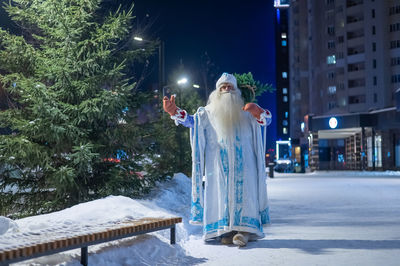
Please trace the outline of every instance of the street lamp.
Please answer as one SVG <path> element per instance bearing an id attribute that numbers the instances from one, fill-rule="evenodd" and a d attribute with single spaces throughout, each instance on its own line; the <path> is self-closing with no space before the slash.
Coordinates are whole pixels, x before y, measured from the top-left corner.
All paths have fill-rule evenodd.
<path id="1" fill-rule="evenodd" d="M 183 77 L 178 80 L 177 80 L 176 84 L 180 86 L 178 87 L 181 87 L 188 83 L 189 80 L 185 77 Z M 163 86 L 162 88 L 163 98 L 165 95 L 165 89 L 170 88 L 175 86 L 175 84 L 171 84 L 169 85 Z M 195 88 L 199 88 L 201 87 L 197 84 L 193 84 L 191 85 Z"/>
<path id="2" fill-rule="evenodd" d="M 187 78 L 184 77 L 180 79 L 177 81 L 178 86 L 179 85 L 183 85 L 187 83 L 188 82 Z"/>
<path id="3" fill-rule="evenodd" d="M 164 42 L 160 40 L 160 41 L 158 45 L 158 53 L 159 57 L 158 61 L 159 69 L 158 73 L 159 77 L 158 76 L 159 84 L 159 88 L 163 88 L 165 77 L 165 69 L 164 50 Z M 134 36 L 134 38 L 133 39 L 139 42 L 149 42 L 151 41 L 144 40 L 142 37 L 138 36 Z"/>

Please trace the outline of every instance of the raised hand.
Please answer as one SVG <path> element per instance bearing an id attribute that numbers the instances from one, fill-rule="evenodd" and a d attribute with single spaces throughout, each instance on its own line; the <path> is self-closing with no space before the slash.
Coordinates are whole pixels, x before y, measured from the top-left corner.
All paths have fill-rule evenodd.
<path id="1" fill-rule="evenodd" d="M 260 115 L 265 111 L 261 107 L 254 103 L 247 103 L 242 109 L 251 113 L 255 118 L 259 120 L 260 119 Z"/>
<path id="2" fill-rule="evenodd" d="M 168 113 L 172 116 L 176 114 L 178 109 L 175 103 L 175 95 L 172 95 L 170 99 L 166 96 L 164 96 L 163 101 L 163 107 L 164 111 Z"/>

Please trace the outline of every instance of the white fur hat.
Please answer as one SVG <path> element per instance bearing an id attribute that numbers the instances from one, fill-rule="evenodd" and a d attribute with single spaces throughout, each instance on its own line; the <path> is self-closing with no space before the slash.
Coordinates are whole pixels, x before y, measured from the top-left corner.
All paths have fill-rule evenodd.
<path id="1" fill-rule="evenodd" d="M 224 83 L 228 83 L 233 85 L 236 90 L 238 89 L 237 86 L 237 81 L 234 75 L 224 72 L 218 80 L 216 84 L 216 89 L 219 89 L 222 84 Z"/>

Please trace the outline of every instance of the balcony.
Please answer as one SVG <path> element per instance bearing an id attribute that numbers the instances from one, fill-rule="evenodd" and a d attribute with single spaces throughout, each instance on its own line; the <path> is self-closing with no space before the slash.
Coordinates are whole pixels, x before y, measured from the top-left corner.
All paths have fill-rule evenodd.
<path id="1" fill-rule="evenodd" d="M 346 3 L 346 7 L 349 8 L 354 6 L 361 5 L 363 4 L 363 0 L 347 0 Z"/>
<path id="2" fill-rule="evenodd" d="M 365 86 L 365 81 L 361 81 L 361 80 L 365 80 L 365 74 L 366 76 L 365 70 L 360 69 L 357 71 L 352 71 L 347 73 L 347 79 L 351 80 L 352 81 L 356 81 L 355 83 L 351 83 L 347 84 L 350 86 L 350 85 L 354 87 L 350 87 L 348 88 L 353 89 L 357 87 L 361 87 Z"/>
<path id="3" fill-rule="evenodd" d="M 365 38 L 356 38 L 348 40 L 347 44 L 347 48 L 356 47 L 364 46 L 365 44 Z"/>
<path id="4" fill-rule="evenodd" d="M 347 16 L 346 23 L 347 21 L 347 24 L 355 23 L 357 22 L 361 22 L 365 19 L 364 18 L 362 13 L 359 14 L 350 16 Z"/>
<path id="5" fill-rule="evenodd" d="M 358 71 L 365 70 L 365 63 L 363 62 L 358 63 L 348 64 L 348 72 L 353 72 Z"/>
<path id="6" fill-rule="evenodd" d="M 349 47 L 347 50 L 347 55 L 349 56 L 359 54 L 363 54 L 365 51 L 364 45 L 358 45 L 360 46 L 353 47 Z"/>
<path id="7" fill-rule="evenodd" d="M 360 79 L 356 79 L 348 80 L 348 87 L 349 89 L 359 87 L 365 87 L 365 78 L 358 78 Z"/>
<path id="8" fill-rule="evenodd" d="M 356 39 L 356 38 L 360 38 L 364 37 L 364 29 L 360 28 L 362 29 L 355 30 L 350 32 L 347 32 L 347 40 Z"/>
<path id="9" fill-rule="evenodd" d="M 353 63 L 365 61 L 365 53 L 359 53 L 361 54 L 356 54 L 348 56 L 347 58 L 347 62 L 349 63 Z"/>

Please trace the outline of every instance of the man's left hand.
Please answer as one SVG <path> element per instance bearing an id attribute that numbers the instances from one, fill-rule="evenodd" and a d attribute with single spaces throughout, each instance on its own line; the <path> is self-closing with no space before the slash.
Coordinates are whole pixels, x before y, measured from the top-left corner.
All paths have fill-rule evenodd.
<path id="1" fill-rule="evenodd" d="M 254 103 L 247 103 L 242 109 L 249 112 L 258 120 L 260 119 L 260 115 L 265 111 L 261 107 Z"/>

